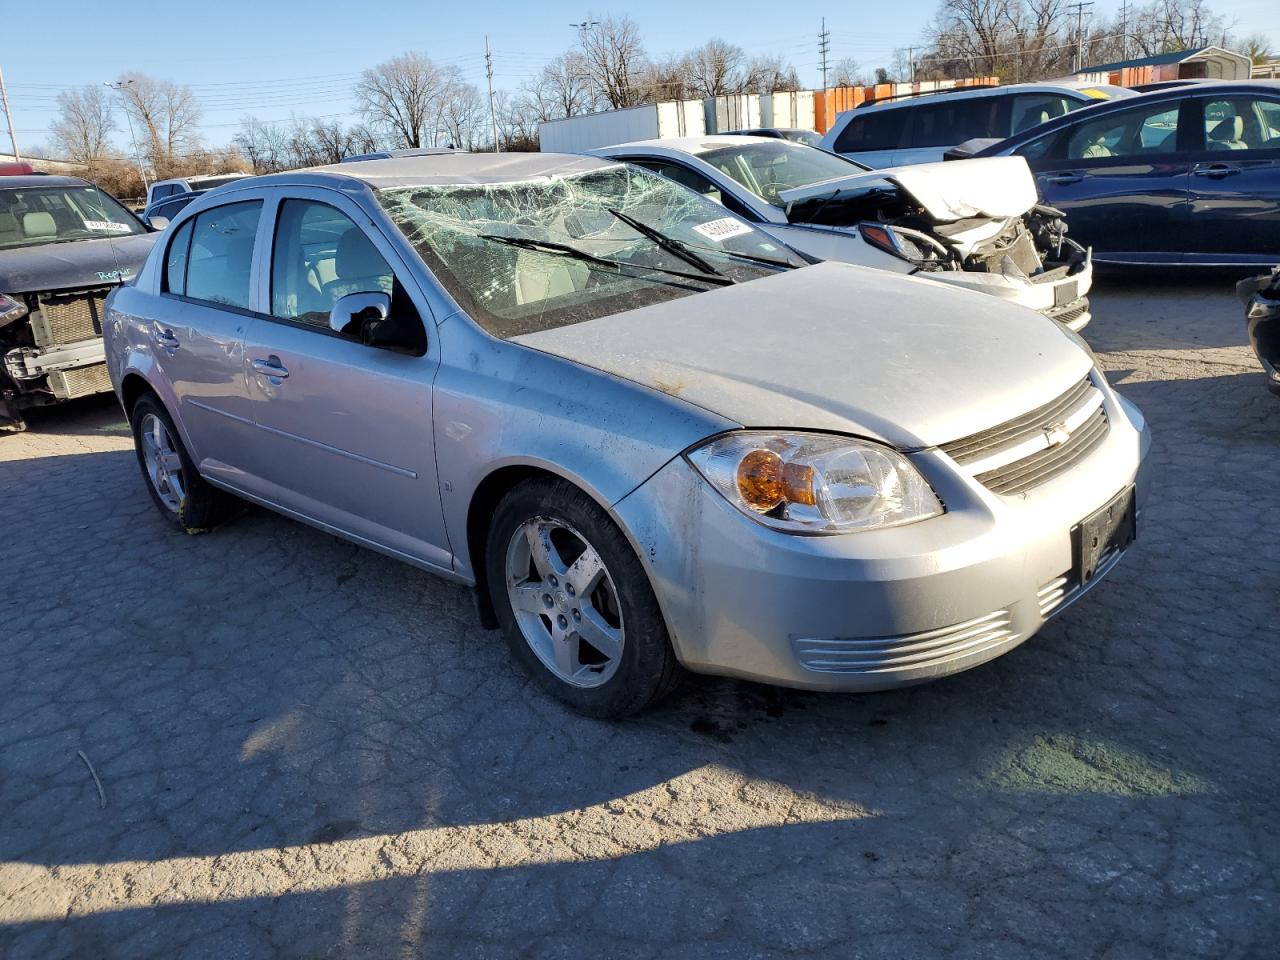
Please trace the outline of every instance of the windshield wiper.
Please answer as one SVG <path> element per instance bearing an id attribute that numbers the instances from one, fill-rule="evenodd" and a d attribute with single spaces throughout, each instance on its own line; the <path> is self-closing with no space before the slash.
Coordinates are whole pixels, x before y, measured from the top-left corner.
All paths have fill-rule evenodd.
<path id="1" fill-rule="evenodd" d="M 676 256 L 698 269 L 712 275 L 723 276 L 722 272 L 700 256 L 680 240 L 668 236 L 654 228 L 614 208 L 608 208 L 609 213 L 651 240 L 661 248 Z"/>
<path id="2" fill-rule="evenodd" d="M 654 240 L 659 246 L 685 259 L 699 268 L 708 270 L 717 274 L 722 273 L 695 253 L 693 248 L 684 242 L 661 233 L 652 227 L 615 209 L 610 208 L 609 212 L 638 231 Z M 796 265 L 787 261 L 726 249 L 717 252 L 725 256 L 765 265 L 788 269 L 795 269 Z"/>
<path id="3" fill-rule="evenodd" d="M 567 244 L 527 237 L 479 234 L 480 239 L 505 244 L 519 248 L 550 253 L 569 257 L 609 268 L 617 271 L 630 270 L 648 271 L 690 280 L 724 286 L 736 283 L 733 279 L 715 271 L 708 273 L 694 273 L 600 257 Z"/>

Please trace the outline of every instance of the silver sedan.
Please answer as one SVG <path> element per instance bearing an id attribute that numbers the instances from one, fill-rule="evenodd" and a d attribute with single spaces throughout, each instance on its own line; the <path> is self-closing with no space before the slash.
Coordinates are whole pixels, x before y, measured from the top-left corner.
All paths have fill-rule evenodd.
<path id="1" fill-rule="evenodd" d="M 1032 311 L 919 280 L 843 264 L 810 264 L 713 202 L 640 168 L 578 156 L 462 154 L 360 162 L 247 180 L 198 199 L 173 222 L 134 283 L 112 293 L 104 326 L 110 376 L 132 425 L 144 479 L 160 513 L 184 530 L 210 529 L 245 499 L 475 588 L 483 622 L 503 630 L 515 658 L 554 694 L 588 715 L 623 716 L 657 700 L 687 669 L 822 690 L 873 690 L 958 672 L 1009 651 L 1099 580 L 1132 543 L 1146 486 L 1142 465 L 1149 438 L 1141 415 L 1106 384 L 1083 341 Z"/>

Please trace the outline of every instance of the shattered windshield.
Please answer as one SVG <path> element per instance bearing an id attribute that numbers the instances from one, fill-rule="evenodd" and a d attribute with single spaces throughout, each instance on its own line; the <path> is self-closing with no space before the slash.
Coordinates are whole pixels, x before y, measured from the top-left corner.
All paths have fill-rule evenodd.
<path id="1" fill-rule="evenodd" d="M 0 189 L 0 248 L 12 248 L 112 236 L 121 237 L 145 232 L 144 228 L 111 197 L 92 186 L 55 186 Z"/>
<path id="2" fill-rule="evenodd" d="M 492 335 L 507 338 L 568 325 L 710 290 L 725 283 L 748 281 L 805 263 L 792 252 L 703 197 L 637 167 L 618 165 L 576 174 L 517 182 L 410 186 L 384 189 L 377 194 L 381 204 L 457 302 Z M 627 222 L 628 218 L 662 236 L 655 237 Z"/>
<path id="3" fill-rule="evenodd" d="M 868 170 L 865 166 L 816 148 L 784 140 L 774 140 L 719 148 L 700 154 L 698 158 L 710 164 L 770 204 L 779 207 L 784 206 L 778 195 L 782 191 L 859 174 Z"/>

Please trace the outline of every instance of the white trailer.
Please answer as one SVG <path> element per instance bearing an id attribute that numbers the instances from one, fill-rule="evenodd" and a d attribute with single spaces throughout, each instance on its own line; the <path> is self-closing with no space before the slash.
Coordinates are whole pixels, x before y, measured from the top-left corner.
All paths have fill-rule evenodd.
<path id="1" fill-rule="evenodd" d="M 760 126 L 766 128 L 775 128 L 815 130 L 815 103 L 813 91 L 794 91 L 790 92 L 777 92 L 760 97 Z"/>
<path id="2" fill-rule="evenodd" d="M 592 149 L 640 140 L 686 136 L 699 136 L 706 133 L 703 103 L 701 100 L 668 101 L 625 109 L 585 115 L 539 123 L 539 141 L 541 152 L 580 153 Z"/>
<path id="3" fill-rule="evenodd" d="M 708 98 L 703 101 L 705 108 L 705 133 L 727 133 L 737 130 L 757 128 L 761 126 L 761 96 L 754 94 L 737 94 Z"/>

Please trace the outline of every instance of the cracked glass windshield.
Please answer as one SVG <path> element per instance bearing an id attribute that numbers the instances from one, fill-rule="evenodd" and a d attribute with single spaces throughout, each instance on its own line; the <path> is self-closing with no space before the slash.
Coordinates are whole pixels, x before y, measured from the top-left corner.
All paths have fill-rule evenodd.
<path id="1" fill-rule="evenodd" d="M 489 333 L 504 338 L 555 328 L 705 291 L 733 282 L 745 282 L 805 264 L 804 260 L 711 201 L 640 168 L 618 165 L 576 174 L 516 182 L 398 187 L 379 191 L 379 201 L 456 301 Z"/>
<path id="2" fill-rule="evenodd" d="M 869 169 L 863 165 L 812 147 L 778 140 L 717 148 L 703 153 L 698 158 L 713 166 L 772 205 L 784 206 L 778 195 L 781 191 L 859 174 Z"/>

